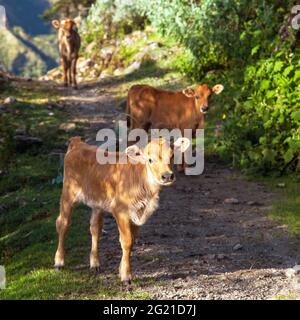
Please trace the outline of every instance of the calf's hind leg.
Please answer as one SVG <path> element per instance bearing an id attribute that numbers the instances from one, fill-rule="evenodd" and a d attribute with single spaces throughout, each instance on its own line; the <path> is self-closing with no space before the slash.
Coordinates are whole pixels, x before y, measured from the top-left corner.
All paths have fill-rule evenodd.
<path id="1" fill-rule="evenodd" d="M 101 235 L 103 224 L 103 212 L 99 209 L 93 209 L 90 221 L 90 230 L 92 239 L 92 243 L 90 257 L 90 268 L 99 271 L 100 264 L 99 259 L 99 236 Z"/>

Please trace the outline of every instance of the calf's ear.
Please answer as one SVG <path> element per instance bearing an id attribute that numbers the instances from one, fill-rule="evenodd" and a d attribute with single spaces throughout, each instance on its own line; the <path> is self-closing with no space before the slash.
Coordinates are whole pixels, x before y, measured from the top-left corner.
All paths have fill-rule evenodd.
<path id="1" fill-rule="evenodd" d="M 195 93 L 194 89 L 192 88 L 187 88 L 183 90 L 182 89 L 182 93 L 186 96 L 190 98 L 194 97 Z"/>
<path id="2" fill-rule="evenodd" d="M 136 145 L 131 145 L 133 146 L 130 146 L 125 149 L 125 153 L 128 157 L 130 159 L 134 161 L 134 162 L 138 162 L 143 163 L 147 160 L 147 158 L 141 149 Z"/>
<path id="3" fill-rule="evenodd" d="M 219 94 L 224 90 L 224 86 L 222 84 L 219 84 L 215 85 L 212 89 L 212 90 L 215 94 Z"/>
<path id="4" fill-rule="evenodd" d="M 60 22 L 58 20 L 54 20 L 53 19 L 52 24 L 55 29 L 59 29 L 60 27 Z"/>
<path id="5" fill-rule="evenodd" d="M 189 139 L 184 137 L 180 137 L 182 138 L 178 138 L 174 143 L 174 149 L 179 150 L 180 150 L 181 153 L 183 153 L 189 148 L 190 144 L 191 144 Z"/>
<path id="6" fill-rule="evenodd" d="M 73 21 L 77 27 L 80 23 L 81 21 L 81 18 L 79 17 L 77 17 L 73 19 Z"/>

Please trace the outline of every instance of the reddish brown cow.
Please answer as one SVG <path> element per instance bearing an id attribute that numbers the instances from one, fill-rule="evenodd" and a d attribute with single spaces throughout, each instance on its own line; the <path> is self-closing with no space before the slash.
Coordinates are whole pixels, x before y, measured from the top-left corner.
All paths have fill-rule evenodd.
<path id="1" fill-rule="evenodd" d="M 130 129 L 141 128 L 147 130 L 150 128 L 163 129 L 173 129 L 177 128 L 181 130 L 183 135 L 183 129 L 191 129 L 204 128 L 204 119 L 209 107 L 209 99 L 212 94 L 218 94 L 222 92 L 224 87 L 220 84 L 216 85 L 211 89 L 205 84 L 201 85 L 197 85 L 195 89 L 189 88 L 182 91 L 175 92 L 167 91 L 155 88 L 148 85 L 135 85 L 131 87 L 128 93 L 127 104 L 127 121 Z"/>
<path id="2" fill-rule="evenodd" d="M 54 28 L 58 30 L 58 39 L 61 62 L 63 68 L 64 78 L 64 86 L 72 85 L 77 90 L 76 70 L 76 66 L 79 52 L 81 44 L 81 40 L 77 30 L 77 20 L 66 19 L 61 21 L 55 20 L 51 21 Z"/>
<path id="3" fill-rule="evenodd" d="M 172 184 L 174 180 L 174 175 L 171 169 L 170 162 L 173 152 L 168 143 L 163 139 L 157 139 L 152 141 L 142 150 L 135 145 L 128 147 L 124 153 L 115 153 L 118 159 L 122 157 L 133 162 L 109 164 L 100 164 L 96 159 L 97 147 L 88 145 L 82 142 L 79 136 L 71 139 L 64 161 L 64 179 L 60 205 L 60 213 L 56 223 L 59 240 L 57 251 L 55 257 L 55 265 L 58 269 L 64 265 L 64 242 L 66 233 L 71 220 L 72 210 L 76 204 L 83 202 L 93 210 L 90 222 L 90 230 L 92 237 L 92 246 L 90 256 L 90 267 L 99 269 L 99 251 L 98 242 L 103 223 L 103 210 L 111 212 L 117 223 L 120 236 L 120 241 L 123 253 L 119 270 L 122 282 L 129 283 L 132 278 L 130 259 L 133 243 L 137 233 L 138 226 L 144 224 L 157 207 L 160 187 Z M 189 147 L 189 139 L 179 138 L 173 146 L 183 152 Z"/>

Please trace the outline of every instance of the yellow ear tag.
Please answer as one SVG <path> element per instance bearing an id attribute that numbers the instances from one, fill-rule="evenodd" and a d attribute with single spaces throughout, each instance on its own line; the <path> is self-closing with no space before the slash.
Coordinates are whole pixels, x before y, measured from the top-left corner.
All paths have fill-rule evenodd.
<path id="1" fill-rule="evenodd" d="M 225 115 L 227 114 L 223 114 L 222 117 L 223 120 L 225 120 L 227 116 Z"/>

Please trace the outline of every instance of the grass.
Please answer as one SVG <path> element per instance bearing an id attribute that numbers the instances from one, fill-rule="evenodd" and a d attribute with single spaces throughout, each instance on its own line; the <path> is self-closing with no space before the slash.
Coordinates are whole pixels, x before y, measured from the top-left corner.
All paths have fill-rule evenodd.
<path id="1" fill-rule="evenodd" d="M 299 179 L 291 176 L 285 176 L 278 178 L 271 177 L 265 178 L 258 178 L 263 182 L 272 190 L 276 192 L 280 193 L 278 197 L 274 202 L 272 208 L 268 213 L 271 218 L 284 224 L 287 225 L 290 231 L 291 235 L 296 237 L 300 235 L 300 187 L 300 183 Z M 278 185 L 281 185 L 284 184 L 284 188 L 279 188 Z"/>

